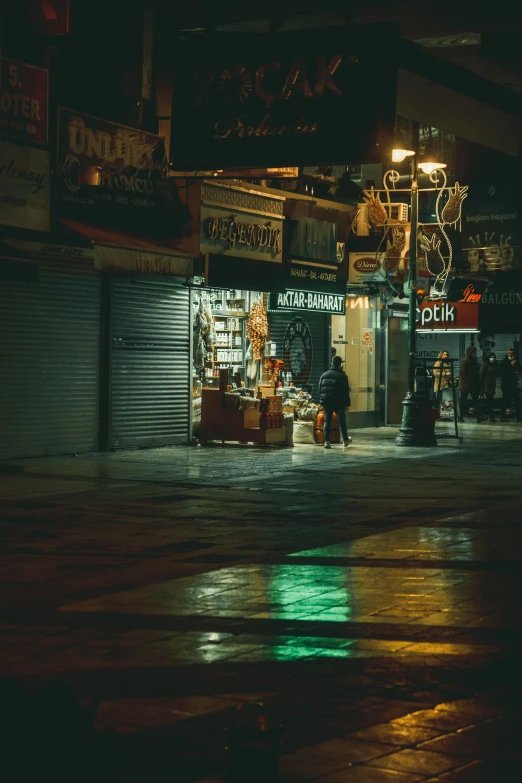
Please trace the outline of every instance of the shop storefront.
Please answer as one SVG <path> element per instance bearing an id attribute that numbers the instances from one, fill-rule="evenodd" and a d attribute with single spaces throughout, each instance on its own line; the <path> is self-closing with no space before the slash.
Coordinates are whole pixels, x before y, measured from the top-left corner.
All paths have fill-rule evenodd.
<path id="1" fill-rule="evenodd" d="M 27 457 L 96 450 L 99 445 L 99 388 L 101 287 L 100 274 L 94 270 L 92 249 L 51 237 L 51 157 L 48 147 L 48 74 L 46 70 L 2 58 L 4 99 L 0 151 L 0 220 L 2 231 L 0 250 L 0 361 L 2 381 L 0 385 L 0 458 Z M 23 104 L 27 109 L 23 122 L 15 107 Z M 10 99 L 14 77 L 17 95 Z"/>
<path id="2" fill-rule="evenodd" d="M 311 199 L 285 199 L 271 191 L 241 185 L 210 182 L 202 186 L 201 248 L 205 255 L 205 286 L 192 292 L 193 342 L 193 396 L 194 434 L 209 440 L 218 430 L 205 424 L 205 398 L 214 400 L 205 387 L 235 392 L 242 387 L 254 397 L 279 398 L 278 406 L 291 400 L 286 409 L 298 402 L 318 402 L 319 378 L 329 367 L 331 356 L 331 315 L 345 314 L 346 284 L 345 236 L 349 226 L 349 211 L 320 207 Z"/>
<path id="3" fill-rule="evenodd" d="M 1 433 L 0 458 L 28 457 L 97 450 L 99 445 L 99 392 L 101 287 L 100 274 L 93 269 L 92 249 L 14 239 L 3 243 L 0 252 L 0 313 L 2 382 L 0 386 Z"/>
<path id="4" fill-rule="evenodd" d="M 332 346 L 345 362 L 344 367 L 349 379 L 350 387 L 351 405 L 348 417 L 348 425 L 355 428 L 379 425 L 379 408 L 380 404 L 379 389 L 380 352 L 381 348 L 379 337 L 380 321 L 380 297 L 373 295 L 360 295 L 356 293 L 348 293 L 346 300 L 346 311 L 344 315 L 333 315 L 331 324 Z"/>
<path id="5" fill-rule="evenodd" d="M 111 449 L 187 443 L 190 436 L 190 292 L 187 282 L 194 274 L 194 258 L 181 250 L 176 232 L 181 233 L 175 193 L 170 186 L 163 139 L 153 134 L 114 124 L 103 119 L 60 108 L 58 122 L 59 142 L 58 146 L 59 164 L 57 178 L 58 205 L 61 230 L 93 247 L 94 266 L 102 285 L 100 378 L 100 448 Z"/>

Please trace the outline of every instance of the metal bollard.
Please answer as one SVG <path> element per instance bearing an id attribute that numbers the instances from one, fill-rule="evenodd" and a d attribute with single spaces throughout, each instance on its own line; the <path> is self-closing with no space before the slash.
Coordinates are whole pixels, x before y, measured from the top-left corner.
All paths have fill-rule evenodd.
<path id="1" fill-rule="evenodd" d="M 244 705 L 234 710 L 230 721 L 225 730 L 226 734 L 226 783 L 274 783 L 278 782 L 279 724 L 262 703 Z"/>

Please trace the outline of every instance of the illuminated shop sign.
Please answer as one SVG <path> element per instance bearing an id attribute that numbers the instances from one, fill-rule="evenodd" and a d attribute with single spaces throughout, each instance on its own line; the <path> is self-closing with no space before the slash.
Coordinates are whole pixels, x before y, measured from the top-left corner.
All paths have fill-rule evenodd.
<path id="1" fill-rule="evenodd" d="M 288 290 L 282 293 L 271 293 L 269 297 L 269 310 L 273 311 L 280 310 L 304 310 L 318 312 L 335 314 L 339 315 L 345 313 L 345 303 L 346 299 L 344 295 L 309 292 L 297 290 Z"/>
<path id="2" fill-rule="evenodd" d="M 479 307 L 478 303 L 446 302 L 440 302 L 433 301 L 429 302 L 425 302 L 417 308 L 416 313 L 417 329 L 426 330 L 441 330 L 474 331 L 478 331 L 479 315 Z"/>
<path id="3" fill-rule="evenodd" d="M 242 167 L 315 165 L 319 162 L 377 161 L 390 143 L 395 115 L 396 78 L 397 70 L 394 58 L 396 30 L 389 26 L 358 25 L 351 27 L 259 35 L 220 33 L 216 36 L 204 36 L 176 47 L 173 71 L 173 113 L 171 151 L 175 168 L 199 171 Z M 341 119 L 353 111 L 357 105 L 357 121 L 346 124 Z M 387 51 L 386 69 L 374 55 L 375 51 Z"/>

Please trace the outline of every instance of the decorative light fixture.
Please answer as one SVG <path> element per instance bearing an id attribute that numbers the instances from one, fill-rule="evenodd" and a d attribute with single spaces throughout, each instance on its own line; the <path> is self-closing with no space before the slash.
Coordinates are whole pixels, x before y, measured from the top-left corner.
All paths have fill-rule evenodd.
<path id="1" fill-rule="evenodd" d="M 398 144 L 392 149 L 392 162 L 397 163 L 403 162 L 406 158 L 415 155 L 415 151 L 413 150 L 403 148 Z"/>
<path id="2" fill-rule="evenodd" d="M 428 175 L 439 169 L 446 168 L 447 164 L 433 161 L 424 161 L 419 164 L 419 169 L 424 173 Z"/>
<path id="3" fill-rule="evenodd" d="M 426 175 L 430 175 L 437 170 L 446 168 L 447 164 L 438 161 L 438 151 L 436 147 L 433 143 L 428 143 L 424 151 L 423 160 L 418 165 L 419 169 Z"/>

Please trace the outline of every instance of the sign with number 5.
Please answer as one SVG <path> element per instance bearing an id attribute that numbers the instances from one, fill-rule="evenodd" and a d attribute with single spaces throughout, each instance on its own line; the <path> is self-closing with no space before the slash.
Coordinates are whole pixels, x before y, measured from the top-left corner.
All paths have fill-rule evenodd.
<path id="1" fill-rule="evenodd" d="M 0 134 L 5 137 L 41 144 L 48 144 L 48 71 L 40 68 L 6 58 L 0 58 Z"/>

